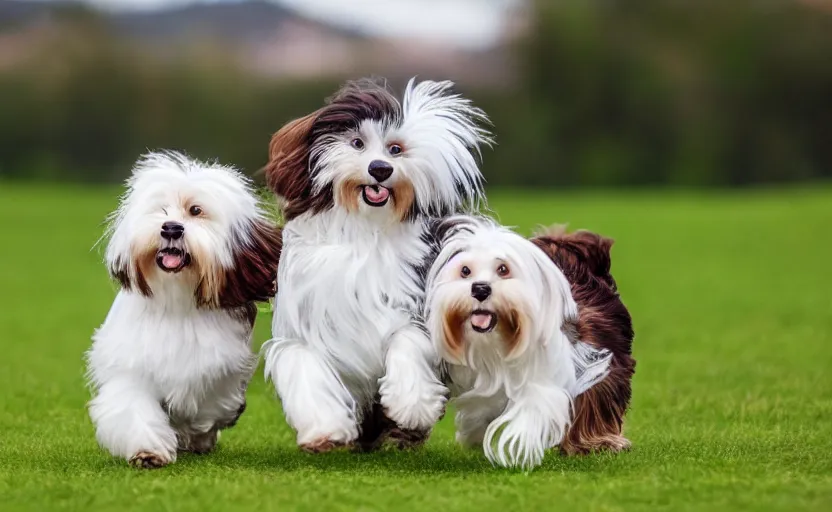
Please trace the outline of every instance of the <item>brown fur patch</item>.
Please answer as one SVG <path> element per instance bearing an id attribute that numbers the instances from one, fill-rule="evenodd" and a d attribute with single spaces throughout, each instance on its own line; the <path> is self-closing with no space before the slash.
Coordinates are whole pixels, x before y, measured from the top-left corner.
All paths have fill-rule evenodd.
<path id="1" fill-rule="evenodd" d="M 152 297 L 152 291 L 147 281 L 147 277 L 150 273 L 155 271 L 155 260 L 157 249 L 152 247 L 143 249 L 137 248 L 133 248 L 133 268 L 129 268 L 127 264 L 118 262 L 115 266 L 109 269 L 111 276 L 118 281 L 124 290 L 135 290 L 147 297 Z"/>
<path id="2" fill-rule="evenodd" d="M 301 118 L 291 121 L 273 135 L 269 148 L 269 161 L 265 168 L 266 180 L 270 189 L 283 200 L 282 208 L 284 217 L 287 221 L 310 209 L 317 211 L 332 205 L 332 192 L 331 188 L 318 195 L 312 196 L 313 183 L 310 171 L 309 153 L 312 140 L 311 135 L 312 129 L 320 112 L 320 110 Z"/>
<path id="3" fill-rule="evenodd" d="M 617 291 L 617 285 L 610 272 L 611 264 L 610 251 L 612 240 L 587 231 L 566 234 L 563 229 L 551 230 L 532 239 L 557 265 L 564 273 L 571 285 L 572 292 L 579 309 L 578 325 L 569 327 L 577 332 L 577 338 L 596 347 L 608 349 L 612 354 L 609 376 L 575 399 L 573 421 L 561 445 L 561 450 L 567 454 L 583 454 L 601 450 L 619 451 L 629 448 L 630 442 L 622 436 L 624 419 L 631 397 L 631 383 L 636 364 L 632 356 L 632 343 L 634 336 L 631 318 Z"/>
<path id="4" fill-rule="evenodd" d="M 234 249 L 234 265 L 227 269 L 215 268 L 215 264 L 206 264 L 205 261 L 215 261 L 199 254 L 193 255 L 199 278 L 199 283 L 195 293 L 198 303 L 202 306 L 228 309 L 245 307 L 255 301 L 268 301 L 276 292 L 276 274 L 282 247 L 282 230 L 264 221 L 257 221 L 251 227 L 248 233 L 248 240 L 237 240 Z M 243 316 L 247 318 L 251 313 L 246 309 Z"/>
<path id="5" fill-rule="evenodd" d="M 449 354 L 457 360 L 462 360 L 464 355 L 464 332 L 465 323 L 469 321 L 471 314 L 468 309 L 461 307 L 451 307 L 446 312 L 443 321 L 443 331 L 446 348 Z"/>
<path id="6" fill-rule="evenodd" d="M 392 188 L 392 198 L 394 202 L 394 207 L 397 217 L 401 221 L 405 221 L 412 213 L 415 201 L 415 190 L 412 184 L 409 180 L 401 179 Z"/>
<path id="7" fill-rule="evenodd" d="M 359 207 L 360 195 L 360 187 L 365 184 L 361 179 L 356 177 L 343 180 L 338 184 L 337 189 L 338 203 L 343 207 L 350 212 L 357 212 Z"/>
<path id="8" fill-rule="evenodd" d="M 500 334 L 501 339 L 505 340 L 505 358 L 511 358 L 520 345 L 525 334 L 524 330 L 522 317 L 516 310 L 512 309 L 508 311 L 503 311 L 499 309 L 495 312 L 498 316 L 498 321 L 497 328 Z"/>

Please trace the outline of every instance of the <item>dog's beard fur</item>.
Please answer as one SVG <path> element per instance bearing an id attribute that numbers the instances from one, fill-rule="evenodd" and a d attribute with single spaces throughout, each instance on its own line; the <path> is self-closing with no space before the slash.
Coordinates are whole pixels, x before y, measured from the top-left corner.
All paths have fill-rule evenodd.
<path id="1" fill-rule="evenodd" d="M 520 299 L 513 303 L 510 295 L 498 295 L 491 300 L 486 312 L 491 315 L 494 326 L 487 332 L 477 332 L 472 325 L 472 318 L 475 313 L 483 314 L 486 310 L 480 305 L 474 303 L 469 292 L 450 300 L 439 307 L 442 311 L 442 332 L 440 354 L 449 362 L 477 369 L 477 361 L 482 358 L 482 351 L 492 351 L 495 356 L 507 361 L 521 357 L 529 346 L 531 326 L 529 310 L 531 306 L 528 301 Z"/>
<path id="2" fill-rule="evenodd" d="M 272 224 L 258 204 L 248 180 L 231 168 L 194 162 L 177 153 L 150 153 L 138 162 L 119 207 L 110 217 L 110 225 L 105 236 L 109 238 L 105 259 L 110 273 L 124 288 L 152 298 L 156 292 L 173 287 L 188 291 L 199 306 L 209 307 L 238 307 L 252 301 L 268 300 L 272 294 L 282 242 L 279 229 Z M 177 223 L 184 229 L 179 239 L 167 240 L 161 235 L 165 222 Z M 163 269 L 163 256 L 172 249 L 181 257 L 181 268 Z"/>

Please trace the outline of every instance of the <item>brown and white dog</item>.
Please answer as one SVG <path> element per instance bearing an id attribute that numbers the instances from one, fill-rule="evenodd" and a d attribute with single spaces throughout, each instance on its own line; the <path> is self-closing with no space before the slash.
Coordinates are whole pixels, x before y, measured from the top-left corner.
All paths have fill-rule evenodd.
<path id="1" fill-rule="evenodd" d="M 269 185 L 281 200 L 285 223 L 271 340 L 264 346 L 265 372 L 275 385 L 288 423 L 297 431 L 297 442 L 303 450 L 317 453 L 348 444 L 373 450 L 390 431 L 404 443 L 419 443 L 443 413 L 447 391 L 438 379 L 438 359 L 423 324 L 424 280 L 436 247 L 431 234 L 434 221 L 483 200 L 482 180 L 477 161 L 481 144 L 490 144 L 490 134 L 479 125 L 487 122 L 486 115 L 468 100 L 451 91 L 452 82 L 410 81 L 401 102 L 382 82 L 363 80 L 346 84 L 324 107 L 283 127 L 272 138 L 266 175 Z"/>
<path id="2" fill-rule="evenodd" d="M 621 435 L 621 421 L 628 402 L 633 363 L 629 353 L 633 333 L 628 312 L 619 299 L 609 272 L 609 240 L 584 232 L 573 235 L 553 233 L 530 240 L 484 217 L 454 216 L 439 224 L 441 249 L 427 280 L 427 323 L 435 345 L 446 364 L 446 382 L 456 400 L 457 441 L 467 446 L 482 445 L 486 455 L 495 465 L 530 469 L 540 464 L 546 451 L 558 445 L 569 454 L 604 448 L 619 450 L 629 445 Z"/>
<path id="3" fill-rule="evenodd" d="M 100 444 L 112 453 L 144 468 L 160 467 L 176 460 L 177 450 L 203 453 L 214 449 L 219 431 L 234 425 L 245 408 L 245 390 L 257 363 L 250 346 L 256 311 L 255 301 L 267 301 L 274 292 L 276 272 L 281 246 L 280 231 L 270 222 L 246 178 L 230 167 L 197 162 L 175 152 L 145 154 L 136 164 L 118 209 L 111 215 L 105 259 L 110 273 L 122 286 L 103 324 L 95 333 L 87 356 L 89 377 L 94 395 L 88 409 Z"/>

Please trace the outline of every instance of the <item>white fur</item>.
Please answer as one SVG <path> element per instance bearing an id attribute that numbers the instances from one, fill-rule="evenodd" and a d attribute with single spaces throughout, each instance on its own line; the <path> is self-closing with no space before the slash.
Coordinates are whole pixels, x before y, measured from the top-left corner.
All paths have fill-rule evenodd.
<path id="1" fill-rule="evenodd" d="M 356 440 L 362 413 L 379 396 L 388 416 L 402 428 L 426 431 L 432 427 L 444 411 L 446 390 L 437 377 L 439 359 L 422 323 L 424 272 L 433 247 L 428 235 L 431 214 L 456 211 L 470 198 L 475 202 L 482 198 L 481 178 L 475 157 L 479 144 L 491 142 L 486 132 L 476 126 L 486 116 L 463 98 L 448 93 L 451 82 L 423 82 L 418 85 L 411 81 L 405 94 L 401 118 L 361 122 L 357 130 L 323 137 L 312 146 L 314 191 L 319 192 L 330 183 L 336 190 L 347 178 L 372 184 L 367 165 L 378 158 L 389 162 L 395 171 L 383 185 L 392 187 L 404 179 L 412 184 L 418 205 L 416 214 L 403 220 L 391 202 L 379 208 L 364 203 L 356 189 L 357 211 L 341 203 L 337 193 L 334 207 L 319 213 L 307 212 L 288 222 L 283 231 L 283 251 L 278 271 L 279 292 L 276 297 L 271 341 L 264 345 L 266 375 L 275 383 L 288 422 L 296 431 L 299 445 L 326 439 L 345 444 Z M 388 149 L 393 142 L 401 143 L 406 151 L 393 156 Z M 364 142 L 360 149 L 349 144 L 357 136 Z"/>
<path id="2" fill-rule="evenodd" d="M 199 276 L 188 266 L 178 273 L 165 273 L 153 264 L 145 275 L 153 296 L 145 296 L 134 286 L 120 290 L 102 326 L 94 334 L 92 347 L 87 353 L 88 375 L 94 396 L 88 407 L 98 442 L 115 456 L 130 459 L 140 452 L 155 453 L 164 463 L 175 461 L 178 447 L 186 445 L 192 436 L 208 432 L 236 419 L 257 359 L 251 350 L 251 325 L 240 317 L 239 311 L 198 307 L 194 295 Z M 233 263 L 233 245 L 248 238 L 247 227 L 262 216 L 247 180 L 230 168 L 198 163 L 174 153 L 148 155 L 137 163 L 118 210 L 113 215 L 105 261 L 113 272 L 128 269 L 133 283 L 137 277 L 135 258 L 146 249 L 154 250 L 164 245 L 159 233 L 163 222 L 173 220 L 184 223 L 183 247 L 215 261 L 203 263 L 213 268 L 226 268 Z M 188 204 L 198 204 L 204 211 L 205 217 L 188 216 Z"/>
<path id="3" fill-rule="evenodd" d="M 448 365 L 449 385 L 457 406 L 457 440 L 468 447 L 481 443 L 488 460 L 500 466 L 530 469 L 540 464 L 546 451 L 562 441 L 571 420 L 571 400 L 606 375 L 610 356 L 581 342 L 573 343 L 563 331 L 564 323 L 577 321 L 577 308 L 565 276 L 547 256 L 527 239 L 484 218 L 456 217 L 446 221 L 450 226 L 441 251 L 430 271 L 427 287 L 427 324 L 436 348 Z M 461 357 L 449 349 L 444 328 L 445 314 L 455 309 L 470 312 L 480 309 L 495 311 L 509 307 L 519 312 L 524 334 L 511 353 L 507 353 L 499 326 L 487 333 L 476 332 L 466 320 Z M 492 293 L 483 303 L 472 297 L 472 286 L 474 282 L 490 284 Z M 496 270 L 504 264 L 510 273 L 502 277 Z M 470 275 L 462 277 L 463 266 L 470 270 Z"/>

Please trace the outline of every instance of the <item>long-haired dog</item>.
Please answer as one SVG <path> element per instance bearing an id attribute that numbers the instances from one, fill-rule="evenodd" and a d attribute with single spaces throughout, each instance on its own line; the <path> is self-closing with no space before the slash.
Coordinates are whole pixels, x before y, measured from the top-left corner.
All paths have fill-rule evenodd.
<path id="1" fill-rule="evenodd" d="M 402 102 L 378 81 L 363 80 L 346 84 L 321 109 L 285 125 L 272 138 L 266 176 L 270 186 L 282 202 L 284 216 L 283 251 L 279 267 L 272 340 L 264 346 L 266 374 L 274 383 L 288 421 L 295 430 L 300 448 L 317 453 L 348 444 L 363 449 L 376 448 L 388 432 L 406 444 L 421 442 L 443 413 L 447 390 L 438 380 L 438 360 L 423 323 L 424 279 L 435 248 L 431 234 L 432 221 L 483 199 L 482 179 L 477 160 L 481 144 L 490 144 L 490 134 L 480 126 L 488 121 L 484 113 L 464 98 L 451 92 L 452 82 L 409 81 Z"/>
<path id="2" fill-rule="evenodd" d="M 280 250 L 280 234 L 261 208 L 248 180 L 229 167 L 192 161 L 181 153 L 149 153 L 137 161 L 118 209 L 111 215 L 105 259 L 110 274 L 122 285 L 102 326 L 96 331 L 87 357 L 89 377 L 94 395 L 88 407 L 98 442 L 112 454 L 144 468 L 160 467 L 176 460 L 177 450 L 205 453 L 215 448 L 219 430 L 233 426 L 245 408 L 245 392 L 257 360 L 250 347 L 257 301 L 268 300 L 273 293 Z"/>
<path id="3" fill-rule="evenodd" d="M 562 443 L 572 423 L 572 401 L 607 375 L 611 354 L 603 346 L 595 347 L 577 339 L 580 303 L 575 302 L 568 279 L 549 256 L 531 241 L 485 218 L 458 216 L 446 219 L 440 226 L 442 248 L 430 271 L 427 284 L 427 323 L 436 347 L 446 364 L 446 380 L 457 405 L 457 441 L 468 446 L 481 444 L 490 462 L 502 466 L 529 469 L 540 464 L 546 451 Z"/>

